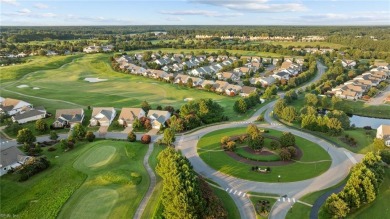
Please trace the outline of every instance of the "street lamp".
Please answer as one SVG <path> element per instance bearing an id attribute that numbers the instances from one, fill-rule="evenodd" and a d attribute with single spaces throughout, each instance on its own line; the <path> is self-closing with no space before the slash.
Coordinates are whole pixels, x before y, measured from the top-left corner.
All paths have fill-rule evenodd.
<path id="1" fill-rule="evenodd" d="M 280 182 L 280 180 L 281 176 L 279 174 L 278 176 L 278 182 Z"/>
<path id="2" fill-rule="evenodd" d="M 293 205 L 292 204 L 290 210 L 291 208 L 291 214 L 293 211 L 292 212 L 293 208 Z"/>

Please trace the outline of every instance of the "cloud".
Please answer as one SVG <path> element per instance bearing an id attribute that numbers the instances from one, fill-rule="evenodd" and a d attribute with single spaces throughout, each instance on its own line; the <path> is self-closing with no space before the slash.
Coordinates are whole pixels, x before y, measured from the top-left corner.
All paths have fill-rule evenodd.
<path id="1" fill-rule="evenodd" d="M 353 23 L 358 24 L 366 22 L 367 23 L 373 22 L 378 23 L 384 22 L 385 23 L 389 21 L 390 17 L 390 15 L 385 11 L 376 11 L 375 13 L 373 12 L 363 12 L 359 13 L 357 12 L 350 14 L 343 14 L 331 13 L 319 14 L 303 15 L 299 17 L 304 20 L 306 21 L 304 22 L 325 23 Z"/>
<path id="2" fill-rule="evenodd" d="M 200 15 L 210 17 L 235 17 L 243 15 L 240 13 L 221 13 L 216 11 L 200 10 L 181 10 L 179 11 L 160 11 L 161 14 L 176 15 L 186 15 L 184 16 L 191 15 Z"/>
<path id="3" fill-rule="evenodd" d="M 18 6 L 21 4 L 15 0 L 0 0 L 0 3 L 10 4 L 11 5 Z"/>
<path id="4" fill-rule="evenodd" d="M 215 6 L 222 7 L 232 10 L 249 12 L 256 13 L 270 13 L 287 12 L 291 12 L 306 11 L 307 9 L 303 4 L 297 3 L 269 3 L 269 0 L 241 0 L 243 1 L 235 0 L 188 0 L 193 3 L 206 4 Z"/>
<path id="5" fill-rule="evenodd" d="M 171 17 L 167 17 L 166 20 L 169 21 L 182 21 L 185 20 L 179 17 L 173 16 L 172 16 Z"/>
<path id="6" fill-rule="evenodd" d="M 31 10 L 30 10 L 26 8 L 23 9 L 19 10 L 16 12 L 16 13 L 20 15 L 27 15 L 31 13 Z"/>
<path id="7" fill-rule="evenodd" d="M 21 18 L 25 17 L 32 18 L 51 18 L 56 17 L 59 15 L 52 13 L 35 13 L 30 10 L 31 9 L 24 8 L 14 12 L 8 12 L 2 13 L 2 16 L 9 17 L 11 17 L 16 18 L 14 17 Z"/>
<path id="8" fill-rule="evenodd" d="M 85 24 L 90 24 L 91 22 L 95 23 L 114 24 L 120 24 L 125 25 L 129 23 L 132 23 L 132 21 L 128 19 L 122 19 L 110 18 L 106 18 L 102 16 L 79 16 L 71 14 L 68 14 L 65 18 L 64 17 L 65 21 L 78 22 Z"/>
<path id="9" fill-rule="evenodd" d="M 45 4 L 41 3 L 37 3 L 33 5 L 35 6 L 33 7 L 40 9 L 45 9 L 49 8 L 49 6 Z"/>

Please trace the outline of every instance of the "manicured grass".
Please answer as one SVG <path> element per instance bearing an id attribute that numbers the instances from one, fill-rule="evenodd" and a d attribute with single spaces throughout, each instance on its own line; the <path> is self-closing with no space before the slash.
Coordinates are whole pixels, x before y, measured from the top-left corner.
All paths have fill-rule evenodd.
<path id="1" fill-rule="evenodd" d="M 47 152 L 46 148 L 43 152 L 51 162 L 51 166 L 46 170 L 21 183 L 17 181 L 17 175 L 8 175 L 2 176 L 0 181 L 1 195 L 1 200 L 0 204 L 1 214 L 14 214 L 21 218 L 55 218 L 62 207 L 72 194 L 79 188 L 86 178 L 87 175 L 73 168 L 73 162 L 82 154 L 91 148 L 93 144 L 77 143 L 74 149 L 65 153 L 57 145 L 57 150 L 53 152 Z"/>
<path id="2" fill-rule="evenodd" d="M 248 152 L 243 148 L 238 146 L 238 147 L 235 152 L 236 153 L 241 156 L 247 158 L 259 161 L 278 161 L 280 160 L 280 156 L 276 154 L 270 155 L 266 155 L 268 156 L 263 155 L 253 154 Z M 270 146 L 269 146 L 272 140 L 273 139 L 265 138 L 264 141 L 265 146 L 264 147 L 270 148 Z M 245 143 L 242 145 L 246 145 Z M 275 153 L 277 153 L 276 150 Z"/>
<path id="3" fill-rule="evenodd" d="M 164 146 L 157 146 L 157 144 L 156 143 L 153 151 L 149 158 L 149 164 L 154 171 L 156 175 L 156 178 L 157 182 L 151 197 L 147 205 L 141 218 L 147 219 L 154 218 L 158 209 L 159 205 L 160 197 L 162 193 L 162 182 L 161 178 L 155 171 L 158 162 L 157 158 L 158 154 L 166 147 Z"/>
<path id="4" fill-rule="evenodd" d="M 49 152 L 45 148 L 43 153 L 48 157 L 52 164 L 50 168 L 34 176 L 24 183 L 17 182 L 17 175 L 10 175 L 2 176 L 0 181 L 1 195 L 1 214 L 14 214 L 21 218 L 75 218 L 84 218 L 92 216 L 99 218 L 105 215 L 116 218 L 119 216 L 128 218 L 132 217 L 149 184 L 149 179 L 142 163 L 143 157 L 147 149 L 144 144 L 119 141 L 100 140 L 92 143 L 77 143 L 73 150 L 64 153 L 57 144 L 57 151 Z M 130 172 L 139 172 L 142 178 L 140 184 L 136 185 L 129 184 Z M 104 155 L 104 153 L 113 154 L 113 157 Z M 113 153 L 111 146 L 115 149 Z M 102 164 L 101 166 L 95 164 Z"/>
<path id="5" fill-rule="evenodd" d="M 310 215 L 311 207 L 308 206 L 300 203 L 294 203 L 293 207 L 291 208 L 290 209 L 286 216 L 286 219 L 297 219 L 310 218 Z"/>
<path id="6" fill-rule="evenodd" d="M 26 58 L 26 63 L 20 64 L 13 66 L 9 66 L 1 67 L 0 81 L 3 87 L 5 82 L 8 82 L 12 80 L 19 79 L 28 73 L 50 69 L 55 69 L 67 63 L 69 63 L 75 59 L 81 57 L 79 55 L 67 56 L 56 56 L 46 57 L 38 56 L 30 57 Z"/>
<path id="7" fill-rule="evenodd" d="M 269 182 L 277 182 L 277 176 L 282 175 L 281 182 L 289 182 L 302 180 L 314 177 L 320 175 L 328 169 L 331 163 L 330 158 L 326 151 L 314 143 L 299 137 L 296 137 L 296 143 L 304 153 L 300 161 L 305 162 L 309 162 L 323 160 L 329 160 L 315 164 L 311 163 L 295 163 L 284 166 L 279 166 L 271 167 L 271 173 L 265 174 L 255 173 L 251 171 L 251 165 L 245 164 L 237 161 L 229 156 L 223 151 L 220 150 L 220 139 L 224 136 L 230 136 L 245 133 L 246 128 L 230 128 L 216 131 L 209 133 L 201 138 L 198 144 L 198 152 L 201 158 L 211 167 L 225 173 L 239 178 L 256 181 Z M 271 129 L 269 134 L 278 137 L 282 135 L 282 132 Z M 214 151 L 207 151 L 209 150 L 216 150 Z"/>
<path id="8" fill-rule="evenodd" d="M 235 219 L 240 218 L 239 210 L 238 209 L 233 200 L 227 192 L 218 188 L 216 188 L 212 186 L 210 186 L 215 194 L 217 195 L 222 202 L 223 207 L 224 207 L 228 214 L 228 219 Z"/>
<path id="9" fill-rule="evenodd" d="M 385 176 L 384 181 L 379 190 L 379 194 L 374 202 L 360 209 L 356 212 L 348 216 L 347 218 L 380 218 L 390 218 L 390 208 L 389 204 L 390 192 L 390 170 L 388 167 L 385 171 Z"/>
<path id="10" fill-rule="evenodd" d="M 147 190 L 150 182 L 148 175 L 143 165 L 143 159 L 148 147 L 140 143 L 133 143 L 121 141 L 107 141 L 94 142 L 88 151 L 77 158 L 73 165 L 74 168 L 88 175 L 88 177 L 81 187 L 72 195 L 63 207 L 58 217 L 61 218 L 84 218 L 88 217 L 99 218 L 113 218 L 124 217 L 129 218 L 133 217 L 134 213 Z M 137 173 L 141 175 L 140 184 L 134 183 L 131 173 Z"/>
<path id="11" fill-rule="evenodd" d="M 362 101 L 357 101 L 343 100 L 338 108 L 338 109 L 342 110 L 347 113 L 363 116 L 381 118 L 390 119 L 390 106 L 385 104 L 379 105 L 369 105 L 364 103 L 366 102 Z"/>
<path id="12" fill-rule="evenodd" d="M 112 106 L 116 108 L 129 107 L 139 107 L 144 100 L 148 101 L 154 109 L 158 105 L 166 106 L 171 105 L 178 109 L 185 103 L 184 98 L 191 98 L 197 99 L 206 98 L 210 98 L 219 103 L 224 109 L 224 113 L 233 120 L 245 119 L 255 111 L 251 111 L 243 116 L 238 116 L 233 110 L 234 103 L 239 97 L 229 97 L 205 91 L 183 87 L 139 76 L 130 75 L 113 71 L 110 65 L 109 58 L 110 54 L 92 54 L 85 55 L 71 63 L 60 68 L 48 70 L 41 70 L 25 78 L 14 85 L 7 87 L 10 91 L 22 93 L 22 95 L 2 90 L 2 96 L 27 100 L 36 106 L 41 105 L 52 111 L 59 108 L 68 108 L 92 106 Z M 87 77 L 97 77 L 109 80 L 108 81 L 96 83 L 90 83 L 83 80 Z M 16 88 L 20 84 L 25 84 L 31 86 L 26 88 Z M 76 106 L 62 101 L 68 101 L 81 106 Z M 45 100 L 34 97 L 48 98 L 53 100 Z M 33 90 L 32 87 L 39 87 L 39 90 Z M 10 71 L 17 66 L 10 66 Z"/>
<path id="13" fill-rule="evenodd" d="M 277 199 L 270 198 L 266 198 L 258 197 L 250 196 L 250 199 L 255 209 L 255 207 L 257 202 L 261 200 L 269 201 L 270 202 L 270 206 L 272 210 L 272 206 L 275 204 L 276 200 Z M 261 215 L 259 215 L 256 211 L 256 218 L 259 219 L 267 219 L 268 217 L 269 216 L 265 217 Z"/>

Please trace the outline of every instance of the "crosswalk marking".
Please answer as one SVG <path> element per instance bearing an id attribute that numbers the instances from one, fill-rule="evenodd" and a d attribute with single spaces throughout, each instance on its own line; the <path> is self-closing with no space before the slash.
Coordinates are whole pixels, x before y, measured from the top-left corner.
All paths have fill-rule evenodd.
<path id="1" fill-rule="evenodd" d="M 228 191 L 230 189 L 228 188 L 227 187 L 225 191 Z"/>
<path id="2" fill-rule="evenodd" d="M 246 195 L 246 193 L 244 193 L 242 197 L 245 197 Z"/>
<path id="3" fill-rule="evenodd" d="M 292 198 L 292 200 L 295 204 L 296 201 L 295 198 Z"/>
<path id="4" fill-rule="evenodd" d="M 278 201 L 280 201 L 280 198 L 278 198 Z"/>
<path id="5" fill-rule="evenodd" d="M 290 202 L 290 198 L 288 198 L 288 202 Z"/>
<path id="6" fill-rule="evenodd" d="M 234 191 L 236 192 L 232 193 L 235 195 L 237 192 L 237 190 Z"/>
<path id="7" fill-rule="evenodd" d="M 238 194 L 238 196 L 240 196 L 242 192 L 240 191 Z"/>
<path id="8" fill-rule="evenodd" d="M 230 189 L 229 193 L 231 193 L 233 190 L 234 189 Z"/>
<path id="9" fill-rule="evenodd" d="M 283 198 L 283 202 L 285 202 L 285 198 Z"/>

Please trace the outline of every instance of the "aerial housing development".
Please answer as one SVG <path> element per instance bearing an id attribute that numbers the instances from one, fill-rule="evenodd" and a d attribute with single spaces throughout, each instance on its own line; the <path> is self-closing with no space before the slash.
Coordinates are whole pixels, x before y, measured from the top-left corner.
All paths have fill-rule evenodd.
<path id="1" fill-rule="evenodd" d="M 1 0 L 0 95 L 0 218 L 108 218 L 247 219 L 268 218 L 272 219 L 297 218 L 301 219 L 358 218 L 390 218 L 388 203 L 390 197 L 390 10 L 382 1 L 361 1 L 357 4 L 347 4 L 342 1 L 191 1 L 123 1 L 116 5 L 110 2 L 54 1 L 35 1 Z"/>

